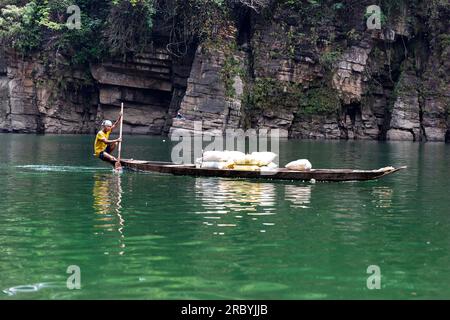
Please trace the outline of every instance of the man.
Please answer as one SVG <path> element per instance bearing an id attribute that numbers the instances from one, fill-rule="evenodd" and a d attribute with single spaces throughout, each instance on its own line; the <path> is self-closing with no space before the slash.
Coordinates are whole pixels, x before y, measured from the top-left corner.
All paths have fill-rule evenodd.
<path id="1" fill-rule="evenodd" d="M 95 156 L 99 158 L 104 161 L 112 163 L 116 163 L 118 160 L 111 154 L 115 149 L 117 145 L 122 139 L 109 140 L 109 137 L 112 131 L 116 127 L 120 120 L 123 114 L 120 114 L 118 119 L 114 124 L 109 120 L 104 120 L 102 123 L 102 129 L 97 133 L 94 145 Z"/>

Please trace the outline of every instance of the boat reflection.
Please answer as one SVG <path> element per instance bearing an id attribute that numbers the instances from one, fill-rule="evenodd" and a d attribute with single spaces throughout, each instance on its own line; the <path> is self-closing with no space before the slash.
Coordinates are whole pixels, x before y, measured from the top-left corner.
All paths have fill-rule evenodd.
<path id="1" fill-rule="evenodd" d="M 250 227 L 248 221 L 253 221 L 251 227 L 259 229 L 259 232 L 265 232 L 275 225 L 277 220 L 276 216 L 277 212 L 281 211 L 286 200 L 291 203 L 291 208 L 307 208 L 311 200 L 311 186 L 304 187 L 300 186 L 258 182 L 242 180 L 235 180 L 203 178 L 197 178 L 195 184 L 195 194 L 201 205 L 201 209 L 196 211 L 196 213 L 203 216 L 203 225 L 214 227 L 214 234 L 221 235 L 225 234 L 226 228 L 243 226 Z"/>
<path id="2" fill-rule="evenodd" d="M 95 229 L 99 229 L 97 233 L 103 234 L 106 232 L 118 232 L 119 236 L 119 245 L 120 249 L 119 254 L 124 254 L 125 246 L 125 238 L 123 232 L 125 221 L 121 213 L 122 209 L 122 196 L 123 192 L 121 184 L 122 183 L 120 174 L 94 174 L 93 201 L 93 206 L 94 210 L 97 215 L 96 220 Z"/>
<path id="3" fill-rule="evenodd" d="M 312 188 L 309 184 L 309 186 L 304 186 L 286 185 L 285 188 L 285 199 L 290 202 L 292 203 L 290 207 L 297 208 L 301 208 L 305 209 L 309 208 L 309 207 L 311 200 L 311 196 Z"/>
<path id="4" fill-rule="evenodd" d="M 389 208 L 392 206 L 393 190 L 392 188 L 386 187 L 382 186 L 384 187 L 374 187 L 372 191 L 372 194 L 374 198 L 372 201 L 374 202 L 376 207 L 381 208 Z"/>
<path id="5" fill-rule="evenodd" d="M 210 215 L 237 214 L 247 214 L 251 215 L 266 214 L 275 214 L 275 207 L 276 201 L 274 184 L 268 183 L 258 183 L 246 181 L 227 180 L 223 179 L 196 178 L 196 195 L 201 201 L 204 210 L 198 213 Z"/>

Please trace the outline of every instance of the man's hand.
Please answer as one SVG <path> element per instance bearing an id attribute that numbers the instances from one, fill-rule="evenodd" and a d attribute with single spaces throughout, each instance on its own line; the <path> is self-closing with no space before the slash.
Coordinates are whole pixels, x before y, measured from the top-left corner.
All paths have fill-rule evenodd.
<path id="1" fill-rule="evenodd" d="M 119 138 L 114 141 L 116 142 L 121 142 L 122 140 L 122 138 Z"/>

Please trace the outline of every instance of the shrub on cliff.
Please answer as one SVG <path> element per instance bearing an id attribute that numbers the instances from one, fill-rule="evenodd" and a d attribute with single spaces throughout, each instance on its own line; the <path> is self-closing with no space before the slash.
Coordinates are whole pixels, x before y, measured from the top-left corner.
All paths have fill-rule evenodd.
<path id="1" fill-rule="evenodd" d="M 105 45 L 109 50 L 112 55 L 125 54 L 131 51 L 140 51 L 147 46 L 150 39 L 153 22 L 153 16 L 155 12 L 154 4 L 152 0 L 114 0 L 110 7 L 103 33 L 105 37 Z"/>
<path id="2" fill-rule="evenodd" d="M 68 28 L 66 24 L 70 15 L 67 10 L 74 2 L 67 0 L 31 0 L 12 4 L 8 1 L 0 1 L 0 42 L 5 46 L 12 48 L 25 55 L 38 51 L 57 52 L 70 58 L 73 63 L 80 64 L 102 58 L 105 54 L 121 52 L 125 50 L 132 50 L 145 41 L 151 28 L 153 11 L 153 0 L 79 0 L 75 3 L 80 9 L 80 23 L 79 28 Z"/>
<path id="3" fill-rule="evenodd" d="M 39 26 L 36 22 L 40 19 L 36 6 L 36 3 L 30 2 L 23 6 L 19 6 L 7 4 L 0 8 L 0 42 L 2 46 L 14 48 L 22 52 L 27 52 L 36 48 L 41 44 L 41 30 Z"/>
<path id="4" fill-rule="evenodd" d="M 177 55 L 186 54 L 186 46 L 198 39 L 203 39 L 213 36 L 221 26 L 221 22 L 229 11 L 244 6 L 257 11 L 263 8 L 268 4 L 268 0 L 142 0 L 78 0 L 74 3 L 68 0 L 36 0 L 26 1 L 0 0 L 0 42 L 3 46 L 12 48 L 25 55 L 38 51 L 44 51 L 56 53 L 70 58 L 71 62 L 75 64 L 81 64 L 94 61 L 107 56 L 125 55 L 129 53 L 144 50 L 153 41 L 152 36 L 154 20 L 157 15 L 162 23 L 161 27 L 169 38 L 168 50 Z M 66 28 L 66 22 L 70 15 L 66 10 L 75 3 L 80 9 L 81 16 L 79 28 Z"/>
<path id="5" fill-rule="evenodd" d="M 332 89 L 328 87 L 324 86 L 325 87 L 315 88 L 309 89 L 306 93 L 302 98 L 300 102 L 301 106 L 298 111 L 299 113 L 312 115 L 317 114 L 330 114 L 334 113 L 340 109 L 341 105 L 337 92 Z"/>

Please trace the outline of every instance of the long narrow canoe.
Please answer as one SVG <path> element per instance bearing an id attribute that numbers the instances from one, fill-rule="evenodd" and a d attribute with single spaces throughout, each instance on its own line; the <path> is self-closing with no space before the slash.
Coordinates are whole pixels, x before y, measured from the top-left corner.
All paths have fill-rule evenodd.
<path id="1" fill-rule="evenodd" d="M 181 165 L 168 162 L 158 162 L 121 159 L 121 163 L 124 168 L 136 171 L 154 172 L 188 176 L 207 177 L 241 178 L 252 179 L 285 180 L 295 180 L 308 181 L 313 179 L 317 181 L 361 181 L 378 179 L 406 168 L 407 167 L 392 168 L 394 167 L 388 167 L 376 170 L 362 170 L 340 169 L 314 169 L 307 171 L 295 171 L 282 168 L 269 172 L 249 171 L 226 169 L 216 169 L 196 168 L 195 165 Z"/>

